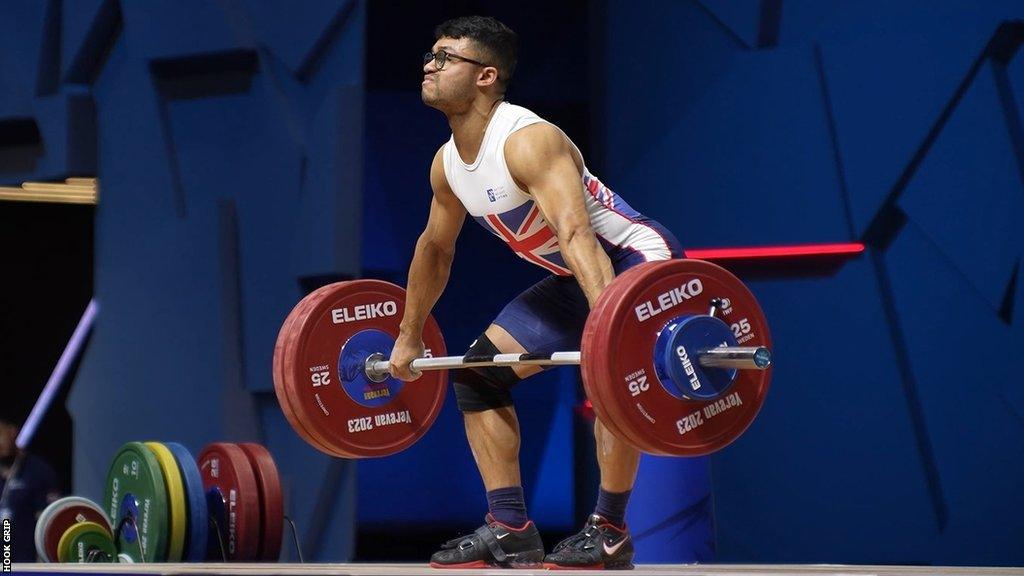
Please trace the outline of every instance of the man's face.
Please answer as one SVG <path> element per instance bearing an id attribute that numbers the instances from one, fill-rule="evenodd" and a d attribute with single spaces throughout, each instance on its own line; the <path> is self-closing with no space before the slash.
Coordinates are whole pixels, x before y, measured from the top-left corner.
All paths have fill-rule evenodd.
<path id="1" fill-rule="evenodd" d="M 467 38 L 455 39 L 443 37 L 435 42 L 431 49 L 433 53 L 443 50 L 453 57 L 448 59 L 439 71 L 434 60 L 426 62 L 423 67 L 424 77 L 421 88 L 421 96 L 424 103 L 435 108 L 442 109 L 456 107 L 461 103 L 467 103 L 472 100 L 476 92 L 475 87 L 476 81 L 482 69 L 480 65 L 462 60 L 459 56 L 478 61 L 483 61 L 472 40 Z"/>

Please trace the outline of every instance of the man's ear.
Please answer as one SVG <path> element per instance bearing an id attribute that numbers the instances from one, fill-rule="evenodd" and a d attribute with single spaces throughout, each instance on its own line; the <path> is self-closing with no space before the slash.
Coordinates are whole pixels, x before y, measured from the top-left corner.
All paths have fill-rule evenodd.
<path id="1" fill-rule="evenodd" d="M 477 85 L 482 87 L 497 84 L 499 79 L 499 74 L 498 69 L 492 66 L 488 66 L 483 68 L 478 76 Z"/>

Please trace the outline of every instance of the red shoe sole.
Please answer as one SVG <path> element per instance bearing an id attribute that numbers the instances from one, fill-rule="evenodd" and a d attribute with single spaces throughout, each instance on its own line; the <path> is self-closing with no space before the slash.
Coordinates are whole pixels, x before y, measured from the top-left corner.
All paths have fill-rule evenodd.
<path id="1" fill-rule="evenodd" d="M 454 564 L 441 564 L 430 562 L 429 567 L 437 569 L 543 569 L 545 565 L 538 563 L 534 563 L 514 564 L 510 566 L 501 566 L 488 563 L 484 561 L 473 561 L 473 562 Z"/>
<path id="2" fill-rule="evenodd" d="M 492 568 L 486 561 L 473 561 L 473 562 L 454 564 L 440 564 L 432 562 L 429 564 L 431 568 L 440 569 L 461 569 L 484 568 Z"/>

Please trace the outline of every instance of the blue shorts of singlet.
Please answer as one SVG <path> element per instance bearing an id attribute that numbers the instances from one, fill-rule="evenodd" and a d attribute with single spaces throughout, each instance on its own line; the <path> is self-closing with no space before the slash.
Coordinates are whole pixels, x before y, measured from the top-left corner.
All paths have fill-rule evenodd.
<path id="1" fill-rule="evenodd" d="M 589 304 L 575 277 L 550 275 L 527 289 L 506 305 L 493 322 L 505 330 L 530 353 L 544 353 L 579 350 L 583 330 L 589 311 Z M 634 250 L 605 246 L 616 275 L 636 265 L 648 261 L 644 254 Z M 685 257 L 682 247 L 677 239 L 665 228 L 653 220 L 646 220 L 645 224 L 657 228 L 669 245 L 672 259 Z"/>

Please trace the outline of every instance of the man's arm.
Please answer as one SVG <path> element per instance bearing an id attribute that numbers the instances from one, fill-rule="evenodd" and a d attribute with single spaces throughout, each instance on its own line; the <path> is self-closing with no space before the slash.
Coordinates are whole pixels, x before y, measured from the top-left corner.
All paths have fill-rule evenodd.
<path id="1" fill-rule="evenodd" d="M 513 178 L 525 187 L 534 199 L 544 217 L 557 234 L 562 255 L 575 275 L 591 306 L 614 277 L 614 272 L 609 258 L 600 245 L 592 229 L 582 192 L 581 172 L 574 159 L 571 146 L 560 130 L 551 124 L 541 123 L 524 128 L 512 134 L 505 144 L 506 163 Z"/>
<path id="2" fill-rule="evenodd" d="M 409 269 L 405 310 L 398 338 L 391 356 L 392 374 L 400 379 L 407 380 L 418 378 L 419 373 L 413 373 L 408 366 L 411 361 L 423 354 L 422 333 L 426 319 L 445 288 L 448 280 L 457 238 L 465 219 L 466 213 L 465 209 L 448 184 L 443 167 L 442 149 L 438 150 L 431 165 L 430 178 L 433 195 L 428 221 L 424 231 L 419 237 Z"/>

